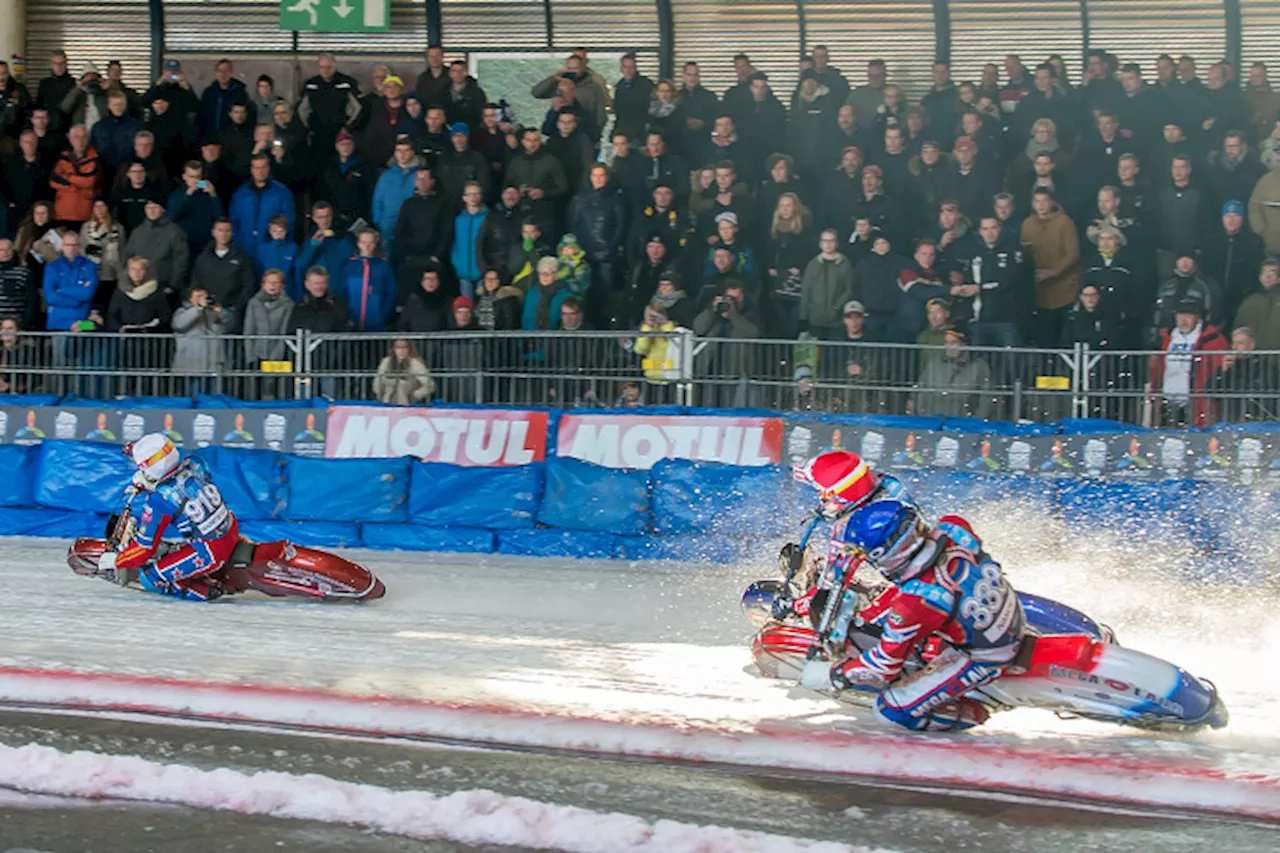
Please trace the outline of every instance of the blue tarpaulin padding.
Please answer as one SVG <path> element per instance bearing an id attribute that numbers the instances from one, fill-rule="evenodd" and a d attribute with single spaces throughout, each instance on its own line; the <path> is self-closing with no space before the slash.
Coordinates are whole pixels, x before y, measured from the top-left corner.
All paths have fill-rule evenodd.
<path id="1" fill-rule="evenodd" d="M 496 547 L 496 534 L 491 530 L 457 527 L 446 528 L 427 527 L 420 524 L 389 524 L 367 523 L 361 525 L 361 535 L 364 547 L 416 551 L 470 553 L 492 553 Z"/>
<path id="2" fill-rule="evenodd" d="M 411 465 L 409 496 L 409 519 L 435 527 L 482 527 L 492 529 L 528 528 L 534 525 L 544 486 L 544 463 L 500 468 L 466 467 L 442 463 L 415 463 Z"/>
<path id="3" fill-rule="evenodd" d="M 1280 421 L 1251 421 L 1233 423 L 1229 422 L 1219 423 L 1207 429 L 1207 431 L 1218 432 L 1270 433 L 1280 433 Z"/>
<path id="4" fill-rule="evenodd" d="M 36 478 L 35 500 L 40 506 L 75 511 L 111 514 L 122 506 L 121 497 L 135 470 L 134 464 L 121 453 L 120 446 L 96 443 L 51 440 L 42 442 Z"/>
<path id="5" fill-rule="evenodd" d="M 247 401 L 225 395 L 206 395 L 202 394 L 195 398 L 194 407 L 201 409 L 277 409 L 324 408 L 331 404 L 322 398 L 295 400 Z"/>
<path id="6" fill-rule="evenodd" d="M 962 471 L 924 472 L 911 487 L 913 496 L 934 515 L 959 513 L 964 506 L 976 503 L 1012 499 L 1024 506 L 1033 506 L 1047 512 L 1057 504 L 1057 480 L 1012 476 L 994 476 Z"/>
<path id="7" fill-rule="evenodd" d="M 1066 434 L 1129 433 L 1141 433 L 1152 432 L 1149 428 L 1112 420 L 1087 418 L 1063 418 L 1057 422 L 1058 432 Z"/>
<path id="8" fill-rule="evenodd" d="M 1054 424 L 1028 423 L 1017 423 L 1005 421 L 995 421 L 969 417 L 948 417 L 942 425 L 942 431 L 953 433 L 965 433 L 1008 436 L 1034 436 L 1055 434 L 1059 431 Z"/>
<path id="9" fill-rule="evenodd" d="M 240 527 L 240 533 L 254 541 L 265 542 L 287 539 L 298 544 L 320 547 L 341 548 L 361 547 L 362 542 L 358 525 L 353 523 L 318 521 L 314 522 L 297 522 L 266 520 L 246 520 Z"/>
<path id="10" fill-rule="evenodd" d="M 62 538 L 74 538 L 84 536 L 100 538 L 104 536 L 107 516 L 82 512 L 29 508 L 0 508 L 0 536 L 40 536 Z"/>
<path id="11" fill-rule="evenodd" d="M 5 406 L 20 407 L 37 407 L 57 405 L 61 398 L 57 395 L 49 394 L 13 394 L 4 396 L 0 400 Z"/>
<path id="12" fill-rule="evenodd" d="M 545 495 L 538 512 L 538 521 L 551 527 L 583 531 L 597 531 L 623 535 L 637 535 L 647 532 L 649 522 L 648 471 L 603 468 L 575 459 L 557 457 L 547 460 Z"/>
<path id="13" fill-rule="evenodd" d="M 742 536 L 774 536 L 786 532 L 791 505 L 789 484 L 791 479 L 788 469 L 778 466 L 748 468 L 714 463 L 700 463 L 683 460 L 661 460 L 650 471 L 654 528 L 660 534 L 704 533 L 709 532 Z"/>
<path id="14" fill-rule="evenodd" d="M 609 533 L 565 530 L 538 529 L 498 531 L 498 553 L 513 555 L 579 558 L 611 558 L 620 554 L 622 547 L 618 537 Z"/>
<path id="15" fill-rule="evenodd" d="M 289 495 L 287 473 L 289 457 L 276 451 L 267 450 L 206 447 L 193 454 L 205 461 L 226 502 L 240 520 L 283 518 Z"/>
<path id="16" fill-rule="evenodd" d="M 40 453 L 39 446 L 0 445 L 0 470 L 4 475 L 0 480 L 0 506 L 11 507 L 33 506 L 35 502 L 34 495 L 34 485 L 37 479 Z"/>
<path id="17" fill-rule="evenodd" d="M 333 520 L 402 523 L 408 521 L 408 501 L 411 459 L 317 459 L 294 456 L 290 458 L 288 469 L 289 498 L 284 517 L 290 520 Z"/>
<path id="18" fill-rule="evenodd" d="M 894 415 L 823 414 L 819 413 L 800 412 L 786 415 L 786 420 L 790 423 L 818 422 L 854 426 L 889 428 L 896 428 L 920 431 L 941 430 L 944 422 L 942 418 L 926 416 Z M 779 416 L 775 411 L 772 416 Z"/>

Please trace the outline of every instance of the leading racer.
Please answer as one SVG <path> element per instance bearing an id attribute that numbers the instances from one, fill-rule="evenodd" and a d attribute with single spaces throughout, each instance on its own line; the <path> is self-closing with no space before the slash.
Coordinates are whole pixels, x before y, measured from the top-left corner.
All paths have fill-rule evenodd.
<path id="1" fill-rule="evenodd" d="M 814 486 L 820 492 L 820 512 L 834 523 L 826 562 L 850 573 L 864 559 L 893 584 L 858 615 L 858 619 L 882 628 L 880 643 L 869 650 L 839 658 L 830 669 L 830 683 L 837 689 L 877 693 L 876 709 L 887 719 L 914 730 L 965 729 L 987 721 L 987 708 L 964 694 L 999 677 L 1017 656 L 1026 624 L 1021 605 L 998 564 L 988 556 L 964 519 L 949 515 L 931 529 L 896 477 L 876 475 L 855 453 L 839 450 L 826 452 L 796 469 L 796 477 Z M 907 677 L 900 677 L 907 658 L 937 634 L 949 644 L 923 669 Z"/>
<path id="2" fill-rule="evenodd" d="M 135 581 L 149 591 L 189 600 L 210 601 L 220 596 L 224 590 L 211 576 L 225 565 L 239 539 L 238 524 L 202 460 L 191 456 L 184 461 L 174 443 L 161 432 L 146 435 L 123 449 L 137 467 L 131 487 L 146 495 L 131 542 L 121 550 L 104 552 L 98 562 L 99 574 L 123 586 Z M 156 559 L 164 534 L 172 526 L 186 543 Z"/>

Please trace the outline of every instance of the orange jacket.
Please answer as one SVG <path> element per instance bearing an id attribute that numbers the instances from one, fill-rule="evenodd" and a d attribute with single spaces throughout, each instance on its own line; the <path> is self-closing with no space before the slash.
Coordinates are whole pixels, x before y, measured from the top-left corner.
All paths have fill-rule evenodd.
<path id="1" fill-rule="evenodd" d="M 50 179 L 51 186 L 54 191 L 54 218 L 60 221 L 84 222 L 91 218 L 93 202 L 101 181 L 101 166 L 98 154 L 90 145 L 82 158 L 76 160 L 70 148 L 59 156 Z"/>

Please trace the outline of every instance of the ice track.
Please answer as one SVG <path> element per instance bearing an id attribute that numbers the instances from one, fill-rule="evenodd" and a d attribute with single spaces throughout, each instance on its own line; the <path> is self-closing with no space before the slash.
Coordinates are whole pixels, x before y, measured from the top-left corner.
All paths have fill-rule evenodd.
<path id="1" fill-rule="evenodd" d="M 65 566 L 65 542 L 10 539 L 0 545 L 0 669 L 61 670 L 140 679 L 113 689 L 110 680 L 39 685 L 0 673 L 0 698 L 56 704 L 61 700 L 177 702 L 164 681 L 254 685 L 274 691 L 247 698 L 208 693 L 200 703 L 174 706 L 216 718 L 239 705 L 240 715 L 292 724 L 445 736 L 583 751 L 615 751 L 820 772 L 847 770 L 877 776 L 870 744 L 898 745 L 902 736 L 874 718 L 825 700 L 805 698 L 749 673 L 748 628 L 736 604 L 741 588 L 767 566 L 728 568 L 366 552 L 359 554 L 389 585 L 386 600 L 353 608 L 234 598 L 206 606 L 161 599 L 73 575 Z M 1201 591 L 1136 585 L 1128 574 L 1060 553 L 1058 562 L 1017 562 L 1037 544 L 1015 541 L 1002 553 L 1019 588 L 1060 597 L 1115 627 L 1122 642 L 1164 656 L 1216 682 L 1233 716 L 1226 731 L 1179 738 L 1154 736 L 1027 711 L 1001 715 L 977 735 L 916 740 L 921 778 L 971 772 L 991 786 L 1030 791 L 1050 761 L 1062 794 L 1228 811 L 1233 797 L 1249 803 L 1243 814 L 1280 820 L 1280 740 L 1274 729 L 1280 674 L 1264 654 L 1280 645 L 1274 594 L 1264 591 L 1223 603 Z M 360 702 L 328 701 L 329 692 L 349 697 L 390 697 L 410 703 L 368 717 Z M 495 715 L 486 722 L 454 705 Z M 291 696 L 279 688 L 322 692 Z M 1146 800 L 1132 798 L 1139 778 Z M 405 721 L 417 720 L 427 731 L 413 731 Z M 844 738 L 845 766 L 834 738 Z"/>

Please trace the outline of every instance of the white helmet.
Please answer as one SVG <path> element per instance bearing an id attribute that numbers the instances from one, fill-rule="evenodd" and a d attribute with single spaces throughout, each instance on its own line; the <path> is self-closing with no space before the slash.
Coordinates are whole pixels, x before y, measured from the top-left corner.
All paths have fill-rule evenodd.
<path id="1" fill-rule="evenodd" d="M 135 486 L 149 491 L 177 468 L 181 459 L 179 451 L 170 439 L 162 433 L 153 433 L 144 436 L 125 448 L 126 453 L 139 469 L 132 479 Z"/>

